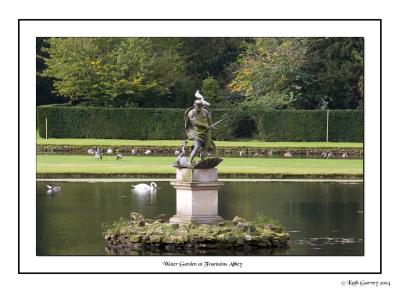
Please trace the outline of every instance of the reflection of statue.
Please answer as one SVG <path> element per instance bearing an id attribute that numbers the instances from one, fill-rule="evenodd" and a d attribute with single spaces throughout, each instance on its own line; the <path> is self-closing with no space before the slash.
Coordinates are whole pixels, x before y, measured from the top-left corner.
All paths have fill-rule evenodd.
<path id="1" fill-rule="evenodd" d="M 204 160 L 207 154 L 207 152 L 211 152 L 215 150 L 215 145 L 211 138 L 211 116 L 208 110 L 204 109 L 202 99 L 197 99 L 194 104 L 194 107 L 187 109 L 184 116 L 185 118 L 185 130 L 188 136 L 188 139 L 194 140 L 193 149 L 190 154 L 189 163 L 191 165 L 193 165 L 193 160 L 196 154 L 200 152 L 200 159 Z"/>

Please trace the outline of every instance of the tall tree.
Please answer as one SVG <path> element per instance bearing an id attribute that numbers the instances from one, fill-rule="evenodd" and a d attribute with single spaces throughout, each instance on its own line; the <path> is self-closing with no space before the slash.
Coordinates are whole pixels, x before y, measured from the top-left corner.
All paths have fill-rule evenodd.
<path id="1" fill-rule="evenodd" d="M 202 80 L 206 79 L 211 76 L 215 78 L 220 84 L 220 86 L 224 86 L 227 81 L 227 75 L 226 68 L 237 59 L 240 53 L 243 52 L 243 43 L 250 42 L 253 40 L 249 38 L 207 37 L 198 37 L 194 38 L 181 38 L 182 46 L 180 50 L 181 53 L 186 62 L 186 73 L 196 80 L 199 87 L 201 84 Z"/>
<path id="2" fill-rule="evenodd" d="M 43 74 L 55 79 L 54 86 L 59 93 L 68 97 L 73 101 L 85 99 L 94 105 L 119 106 L 138 105 L 146 104 L 146 98 L 167 95 L 175 83 L 183 74 L 183 63 L 177 51 L 179 44 L 178 39 L 142 38 L 53 38 L 49 40 L 50 47 L 44 50 L 50 55 L 44 60 L 47 67 Z"/>
<path id="3" fill-rule="evenodd" d="M 317 108 L 326 105 L 332 109 L 351 109 L 363 107 L 363 92 L 364 48 L 363 38 L 313 38 L 309 43 L 309 47 L 306 55 L 307 61 L 303 66 L 302 70 L 312 77 L 307 86 L 303 88 L 303 98 L 296 101 L 299 108 Z"/>
<path id="4" fill-rule="evenodd" d="M 248 44 L 245 54 L 238 60 L 236 68 L 234 70 L 234 77 L 229 85 L 229 89 L 233 92 L 240 93 L 246 97 L 245 105 L 260 109 L 286 109 L 292 107 L 293 102 L 301 93 L 300 81 L 309 78 L 301 71 L 301 67 L 306 61 L 305 56 L 307 45 L 307 40 L 299 38 L 258 38 L 254 44 Z"/>
<path id="5" fill-rule="evenodd" d="M 234 93 L 240 93 L 246 97 L 245 104 L 256 108 L 277 109 L 293 108 L 312 109 L 327 107 L 334 109 L 344 109 L 361 107 L 363 99 L 363 38 L 258 38 L 254 44 L 248 44 L 246 51 L 233 68 L 233 78 L 229 85 L 229 89 Z"/>
<path id="6" fill-rule="evenodd" d="M 41 49 L 49 46 L 47 42 L 49 38 L 41 37 L 37 37 L 36 40 L 36 104 L 38 105 L 58 103 L 64 103 L 68 101 L 68 99 L 62 96 L 55 95 L 55 90 L 53 86 L 53 79 L 49 77 L 44 76 L 43 72 L 46 67 L 44 63 L 44 59 L 49 57 L 47 53 Z"/>

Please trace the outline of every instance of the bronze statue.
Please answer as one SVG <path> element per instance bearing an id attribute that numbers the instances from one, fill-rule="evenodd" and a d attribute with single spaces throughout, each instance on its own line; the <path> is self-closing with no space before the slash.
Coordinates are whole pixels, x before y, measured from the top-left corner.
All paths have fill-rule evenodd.
<path id="1" fill-rule="evenodd" d="M 200 153 L 200 160 L 204 160 L 208 152 L 212 153 L 215 149 L 215 145 L 211 138 L 211 116 L 208 110 L 204 108 L 203 102 L 199 99 L 195 101 L 194 106 L 187 109 L 184 115 L 185 121 L 185 130 L 188 136 L 188 140 L 194 140 L 193 148 L 190 155 L 189 162 L 190 165 L 193 165 L 193 160 L 197 153 Z"/>
<path id="2" fill-rule="evenodd" d="M 182 142 L 181 148 L 181 152 L 179 153 L 173 166 L 179 168 L 185 168 L 206 169 L 215 167 L 223 160 L 219 158 L 205 158 L 210 153 L 215 152 L 216 148 L 214 143 L 211 138 L 211 129 L 227 118 L 225 113 L 220 120 L 213 124 L 211 124 L 211 115 L 206 107 L 211 105 L 207 102 L 206 102 L 203 96 L 197 91 L 195 95 L 196 99 L 192 107 L 188 108 L 185 112 L 184 116 L 185 126 L 185 130 L 188 138 Z M 193 144 L 191 147 L 191 151 L 189 160 L 185 157 L 187 141 L 193 140 Z M 196 163 L 193 158 L 200 152 L 200 161 Z"/>

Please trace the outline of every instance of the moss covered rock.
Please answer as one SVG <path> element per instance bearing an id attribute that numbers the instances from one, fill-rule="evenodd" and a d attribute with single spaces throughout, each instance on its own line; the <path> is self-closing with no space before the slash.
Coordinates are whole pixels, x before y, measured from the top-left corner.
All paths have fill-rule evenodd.
<path id="1" fill-rule="evenodd" d="M 288 246 L 289 234 L 283 231 L 282 226 L 276 221 L 263 217 L 258 217 L 251 222 L 239 217 L 235 217 L 232 221 L 226 220 L 216 225 L 209 225 L 205 224 L 197 225 L 192 223 L 174 224 L 166 223 L 166 215 L 161 215 L 153 219 L 145 219 L 140 213 L 132 212 L 130 215 L 130 220 L 121 219 L 117 222 L 105 228 L 104 233 L 104 237 L 107 242 L 107 249 L 121 248 L 138 249 L 145 249 L 184 250 L 209 249 L 268 248 L 283 248 Z"/>

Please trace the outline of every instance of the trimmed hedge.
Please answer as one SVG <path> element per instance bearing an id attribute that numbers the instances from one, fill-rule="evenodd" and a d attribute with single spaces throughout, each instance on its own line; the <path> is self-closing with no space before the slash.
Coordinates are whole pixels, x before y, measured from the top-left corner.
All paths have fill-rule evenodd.
<path id="1" fill-rule="evenodd" d="M 186 138 L 184 130 L 184 109 L 141 108 L 106 108 L 84 107 L 46 106 L 42 106 L 37 108 L 38 113 L 37 118 L 40 137 L 45 137 L 45 120 L 47 117 L 48 129 L 48 137 L 55 138 L 99 138 L 122 139 L 158 140 L 167 139 L 181 139 Z M 220 126 L 214 133 L 215 138 L 222 140 L 228 139 L 229 131 L 222 131 Z M 215 121 L 227 111 L 224 110 L 213 110 L 213 120 Z"/>
<path id="2" fill-rule="evenodd" d="M 48 137 L 55 138 L 99 138 L 122 139 L 159 140 L 166 139 L 182 139 L 186 138 L 184 131 L 184 109 L 146 108 L 107 108 L 52 106 L 39 106 L 37 110 L 37 120 L 40 136 L 45 138 L 45 118 L 48 122 Z M 212 121 L 217 122 L 224 113 L 230 112 L 230 119 L 222 123 L 213 132 L 213 138 L 217 140 L 233 140 L 237 138 L 243 138 L 256 136 L 267 141 L 326 141 L 326 111 L 317 110 L 311 111 L 301 110 L 283 111 L 270 111 L 259 113 L 247 113 L 244 109 L 236 112 L 220 109 L 212 109 Z M 355 110 L 331 110 L 329 116 L 329 141 L 342 141 L 363 142 L 363 112 Z"/>
<path id="3" fill-rule="evenodd" d="M 326 113 L 323 111 L 308 111 L 298 110 L 296 111 L 270 111 L 262 113 L 258 125 L 262 139 L 268 141 L 325 141 L 326 125 Z"/>
<path id="4" fill-rule="evenodd" d="M 364 140 L 364 118 L 363 111 L 349 110 L 330 110 L 329 117 L 329 141 L 342 142 L 346 141 L 361 142 Z"/>
<path id="5" fill-rule="evenodd" d="M 260 114 L 258 127 L 261 138 L 266 141 L 326 141 L 326 128 L 327 112 L 320 110 L 281 110 L 279 111 L 267 111 Z M 363 111 L 355 110 L 329 110 L 329 141 L 338 142 L 342 141 L 363 142 Z"/>

